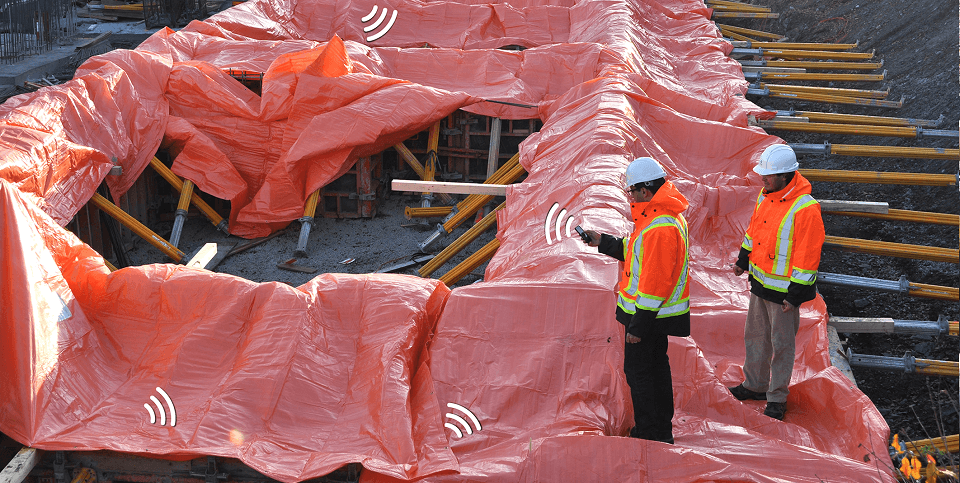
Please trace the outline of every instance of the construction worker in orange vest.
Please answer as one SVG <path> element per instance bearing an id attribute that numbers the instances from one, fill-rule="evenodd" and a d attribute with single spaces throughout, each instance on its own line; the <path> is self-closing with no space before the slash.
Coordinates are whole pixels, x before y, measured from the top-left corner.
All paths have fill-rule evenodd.
<path id="1" fill-rule="evenodd" d="M 674 413 L 672 380 L 667 352 L 669 336 L 687 337 L 690 333 L 687 238 L 687 224 L 681 213 L 689 206 L 687 200 L 666 177 L 663 168 L 652 158 L 642 157 L 633 161 L 626 169 L 626 183 L 635 231 L 626 239 L 585 229 L 589 246 L 598 246 L 598 251 L 624 262 L 617 294 L 616 318 L 625 328 L 624 372 L 631 391 L 635 424 L 630 436 L 673 444 L 672 421 Z"/>
<path id="2" fill-rule="evenodd" d="M 819 203 L 811 196 L 811 183 L 797 172 L 798 162 L 793 149 L 783 143 L 766 147 L 754 171 L 761 175 L 764 187 L 760 193 L 733 270 L 737 276 L 749 271 L 751 295 L 744 331 L 746 356 L 743 368 L 745 379 L 743 383 L 729 390 L 739 400 L 767 400 L 764 415 L 780 420 L 785 417 L 787 396 L 795 358 L 795 340 L 799 327 L 799 306 L 815 298 L 817 273 L 825 234 Z"/>

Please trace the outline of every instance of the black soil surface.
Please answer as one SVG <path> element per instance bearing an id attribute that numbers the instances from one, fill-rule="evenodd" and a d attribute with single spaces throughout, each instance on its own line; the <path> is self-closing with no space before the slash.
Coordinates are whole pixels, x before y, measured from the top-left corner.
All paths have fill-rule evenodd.
<path id="1" fill-rule="evenodd" d="M 883 61 L 886 71 L 884 82 L 809 82 L 805 85 L 889 91 L 889 100 L 905 99 L 901 109 L 794 101 L 749 95 L 750 100 L 767 109 L 813 111 L 934 120 L 944 116 L 939 130 L 957 130 L 960 119 L 960 75 L 958 71 L 958 4 L 957 0 L 923 0 L 907 2 L 896 0 L 765 0 L 759 3 L 781 14 L 778 19 L 741 19 L 724 23 L 785 35 L 790 42 L 857 43 L 856 52 L 875 52 L 875 59 Z M 910 440 L 958 434 L 958 378 L 853 369 L 859 388 L 874 402 L 894 432 Z M 832 316 L 885 317 L 900 320 L 936 321 L 941 316 L 956 322 L 960 309 L 956 301 L 938 301 L 897 294 L 821 285 L 820 290 Z M 825 182 L 814 182 L 813 194 L 817 199 L 886 202 L 894 209 L 960 214 L 960 197 L 957 186 L 944 187 Z M 953 287 L 958 287 L 958 264 L 824 250 L 820 271 L 890 280 L 905 276 L 910 282 Z M 958 245 L 958 227 L 824 215 L 827 235 L 956 249 Z M 957 336 L 924 337 L 894 334 L 840 334 L 854 353 L 901 357 L 907 352 L 919 359 L 957 361 L 960 348 Z M 824 155 L 803 155 L 800 168 L 945 174 L 958 174 L 958 161 Z M 790 143 L 823 143 L 958 148 L 958 138 L 903 138 L 769 131 Z"/>

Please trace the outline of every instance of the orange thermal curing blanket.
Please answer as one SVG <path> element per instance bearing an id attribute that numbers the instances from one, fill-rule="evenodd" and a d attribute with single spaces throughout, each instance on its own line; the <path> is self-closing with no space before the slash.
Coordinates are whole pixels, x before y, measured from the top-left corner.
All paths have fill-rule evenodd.
<path id="1" fill-rule="evenodd" d="M 111 450 L 179 458 L 206 455 L 232 456 L 280 482 L 302 481 L 359 461 L 362 481 L 625 481 L 892 482 L 885 422 L 872 403 L 829 362 L 825 325 L 827 312 L 821 298 L 802 306 L 796 365 L 784 423 L 763 416 L 761 402 L 737 402 L 725 388 L 740 383 L 748 284 L 730 271 L 760 186 L 752 167 L 763 148 L 780 140 L 746 124 L 748 115 L 767 115 L 743 97 L 747 84 L 710 18 L 711 11 L 695 0 L 597 0 L 484 4 L 411 1 L 249 1 L 204 21 L 157 33 L 133 51 L 115 51 L 90 59 L 69 83 L 13 98 L 0 107 L 0 432 L 42 449 Z M 498 222 L 499 251 L 488 265 L 484 282 L 450 290 L 438 281 L 406 276 L 324 274 L 296 289 L 168 264 L 107 271 L 101 257 L 62 228 L 105 179 L 116 197 L 130 187 L 159 145 L 177 154 L 173 169 L 208 193 L 231 201 L 231 232 L 250 237 L 269 233 L 301 215 L 304 198 L 366 155 L 377 152 L 425 128 L 457 109 L 512 119 L 539 117 L 544 127 L 521 144 L 520 156 L 529 177 L 510 189 Z M 622 173 L 631 159 L 646 155 L 658 159 L 689 203 L 692 336 L 671 339 L 670 354 L 675 393 L 674 446 L 627 438 L 633 410 L 622 370 L 623 333 L 614 316 L 618 264 L 565 231 L 566 222 L 621 236 L 631 231 Z M 224 73 L 230 68 L 266 73 L 259 97 Z M 104 177 L 113 163 L 125 167 L 122 177 Z"/>

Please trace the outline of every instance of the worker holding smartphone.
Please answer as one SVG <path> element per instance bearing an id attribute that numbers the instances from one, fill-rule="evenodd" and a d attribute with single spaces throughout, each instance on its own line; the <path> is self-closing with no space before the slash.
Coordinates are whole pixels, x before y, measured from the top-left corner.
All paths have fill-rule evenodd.
<path id="1" fill-rule="evenodd" d="M 616 319 L 625 327 L 624 373 L 631 390 L 635 425 L 629 436 L 672 444 L 673 390 L 667 350 L 669 336 L 687 337 L 690 333 L 687 224 L 681 213 L 689 206 L 687 200 L 666 177 L 666 173 L 657 161 L 647 156 L 635 160 L 627 167 L 625 186 L 631 205 L 631 213 L 635 225 L 633 233 L 627 239 L 582 229 L 581 237 L 587 245 L 598 247 L 598 251 L 624 262 L 617 293 Z"/>

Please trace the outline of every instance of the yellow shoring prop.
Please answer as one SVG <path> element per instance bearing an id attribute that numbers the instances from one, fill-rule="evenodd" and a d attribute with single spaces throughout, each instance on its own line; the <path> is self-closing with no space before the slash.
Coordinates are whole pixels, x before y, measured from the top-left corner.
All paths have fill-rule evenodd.
<path id="1" fill-rule="evenodd" d="M 960 452 L 960 435 L 953 435 L 947 436 L 940 438 L 935 438 L 912 441 L 904 441 L 903 443 L 906 450 L 921 454 L 923 448 L 934 447 L 943 452 L 955 453 Z"/>
<path id="2" fill-rule="evenodd" d="M 837 104 L 847 104 L 876 107 L 897 108 L 901 108 L 905 99 L 905 96 L 898 101 L 881 100 L 844 96 L 821 95 L 803 92 L 772 92 L 767 95 L 770 97 L 810 101 Z"/>
<path id="3" fill-rule="evenodd" d="M 800 81 L 829 81 L 834 82 L 838 81 L 851 82 L 879 82 L 885 80 L 886 70 L 882 74 L 858 74 L 795 72 L 758 72 L 759 80 L 769 80 L 774 79 Z"/>
<path id="4" fill-rule="evenodd" d="M 917 374 L 953 377 L 960 377 L 960 362 L 954 361 L 946 361 L 923 359 L 915 359 L 916 365 L 915 370 Z"/>
<path id="5" fill-rule="evenodd" d="M 825 211 L 822 213 L 831 215 L 850 216 L 895 221 L 903 221 L 950 226 L 960 226 L 960 215 L 907 210 L 889 209 L 887 213 L 873 213 L 842 211 Z"/>
<path id="6" fill-rule="evenodd" d="M 437 152 L 439 141 L 440 121 L 438 121 L 429 129 L 428 140 L 428 151 L 425 160 L 423 181 L 434 181 L 435 179 L 437 160 Z M 428 197 L 432 196 L 431 193 L 425 192 L 422 194 Z M 427 202 L 425 206 L 429 206 L 429 202 Z"/>
<path id="7" fill-rule="evenodd" d="M 487 203 L 495 197 L 491 195 L 470 195 L 462 204 L 458 204 L 459 211 L 449 220 L 442 225 L 444 230 L 449 234 L 464 221 L 474 214 Z M 493 184 L 510 184 L 514 182 L 525 173 L 524 168 L 517 163 L 509 172 L 502 177 L 500 182 Z"/>
<path id="8" fill-rule="evenodd" d="M 834 43 L 811 43 L 789 42 L 776 42 L 754 41 L 750 43 L 750 48 L 761 48 L 765 50 L 771 49 L 802 50 L 837 51 L 846 51 L 858 47 L 857 43 L 852 44 Z"/>
<path id="9" fill-rule="evenodd" d="M 195 206 L 221 231 L 228 235 L 227 222 L 195 192 L 191 196 L 190 201 Z M 150 162 L 151 167 L 173 187 L 182 194 L 184 181 L 182 180 L 168 168 L 157 158 L 153 157 Z"/>
<path id="10" fill-rule="evenodd" d="M 404 160 L 416 173 L 419 178 L 423 181 L 425 174 L 425 168 L 407 147 L 402 142 L 394 145 L 394 149 L 399 153 Z M 453 199 L 449 194 L 445 193 L 437 193 L 443 203 L 452 203 Z"/>
<path id="11" fill-rule="evenodd" d="M 178 263 L 184 258 L 185 253 L 173 246 L 166 240 L 161 237 L 133 217 L 99 194 L 96 192 L 90 200 L 100 209 L 118 221 L 133 232 L 157 248 L 166 255 Z"/>
<path id="12" fill-rule="evenodd" d="M 826 235 L 823 247 L 847 252 L 864 253 L 883 256 L 951 263 L 960 263 L 960 251 L 953 249 L 915 245 L 841 237 Z"/>
<path id="13" fill-rule="evenodd" d="M 725 18 L 752 18 L 775 19 L 779 18 L 779 13 L 740 12 L 732 11 L 717 11 L 720 9 L 715 9 L 710 19 Z"/>
<path id="14" fill-rule="evenodd" d="M 840 124 L 884 125 L 905 127 L 910 126 L 933 126 L 936 121 L 930 121 L 905 118 L 862 115 L 845 114 L 813 111 L 794 111 L 794 116 L 806 118 L 813 122 L 824 122 Z"/>
<path id="15" fill-rule="evenodd" d="M 405 207 L 405 215 L 406 219 L 419 218 L 443 217 L 446 216 L 452 211 L 453 207 L 449 206 L 423 207 L 411 207 Z"/>
<path id="16" fill-rule="evenodd" d="M 800 132 L 843 134 L 869 136 L 878 136 L 908 138 L 916 138 L 919 131 L 917 127 L 906 127 L 848 124 L 836 124 L 828 123 L 787 121 L 775 119 L 771 120 L 758 120 L 757 125 L 766 130 L 782 130 Z"/>
<path id="17" fill-rule="evenodd" d="M 439 253 L 422 267 L 417 271 L 421 277 L 428 277 L 451 258 L 464 249 L 470 243 L 486 230 L 493 226 L 496 220 L 496 213 L 505 208 L 505 201 L 485 216 L 477 223 Z"/>
<path id="18" fill-rule="evenodd" d="M 468 274 L 485 262 L 493 257 L 500 245 L 499 239 L 495 238 L 493 240 L 449 271 L 438 279 L 448 286 L 452 285 L 459 281 L 462 277 Z"/>
<path id="19" fill-rule="evenodd" d="M 917 297 L 958 302 L 956 301 L 960 301 L 960 288 L 914 283 L 910 283 L 908 290 L 908 295 Z M 956 322 L 951 322 L 949 335 L 958 335 L 957 330 Z"/>
<path id="20" fill-rule="evenodd" d="M 765 66 L 772 67 L 800 68 L 824 70 L 876 70 L 883 67 L 883 62 L 854 62 L 832 61 L 806 61 L 784 60 L 768 60 Z"/>
<path id="21" fill-rule="evenodd" d="M 762 49 L 762 56 L 766 58 L 772 57 L 786 59 L 821 59 L 844 60 L 866 60 L 874 58 L 874 52 L 846 52 L 828 51 L 785 49 Z"/>
<path id="22" fill-rule="evenodd" d="M 799 172 L 810 181 L 844 182 L 857 183 L 892 184 L 923 186 L 957 186 L 957 176 L 953 174 L 938 174 L 916 173 L 890 172 L 860 171 L 813 169 L 800 169 Z"/>
<path id="23" fill-rule="evenodd" d="M 733 32 L 722 31 L 723 35 L 737 41 L 752 41 L 755 39 Z"/>
<path id="24" fill-rule="evenodd" d="M 294 253 L 295 257 L 307 257 L 306 247 L 311 229 L 314 222 L 314 217 L 320 194 L 319 188 L 310 194 L 306 201 L 304 211 L 304 216 L 298 220 L 301 222 L 301 228 L 297 246 Z"/>
<path id="25" fill-rule="evenodd" d="M 748 12 L 767 13 L 772 11 L 769 7 L 760 7 L 742 3 L 717 0 L 709 0 L 704 3 L 709 7 L 717 11 L 738 12 Z"/>
<path id="26" fill-rule="evenodd" d="M 718 23 L 716 25 L 724 34 L 731 33 L 731 32 L 748 36 L 767 38 L 777 40 L 784 38 L 782 35 L 774 33 L 757 30 Z"/>
<path id="27" fill-rule="evenodd" d="M 960 160 L 960 149 L 932 148 L 908 147 L 894 146 L 862 145 L 830 144 L 830 154 L 836 155 L 855 156 L 890 157 L 896 157 L 930 159 Z"/>
<path id="28" fill-rule="evenodd" d="M 956 336 L 960 335 L 960 322 L 956 321 L 950 321 L 949 324 L 949 329 L 948 333 L 949 335 Z"/>
<path id="29" fill-rule="evenodd" d="M 111 263 L 105 259 L 104 258 L 104 262 L 108 269 L 112 272 L 117 271 L 117 268 Z"/>
<path id="30" fill-rule="evenodd" d="M 888 97 L 889 93 L 889 88 L 886 90 L 871 90 L 842 88 L 807 86 L 788 85 L 760 83 L 760 88 L 768 88 L 772 92 L 805 92 L 817 94 L 878 99 L 884 99 Z"/>
<path id="31" fill-rule="evenodd" d="M 187 216 L 193 192 L 194 185 L 192 181 L 184 179 L 177 208 L 175 212 L 175 217 L 170 237 L 170 244 L 176 247 L 178 246 L 184 223 Z"/>

